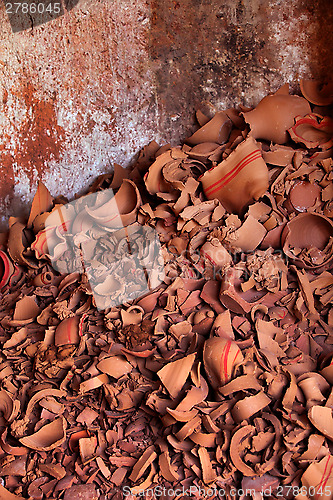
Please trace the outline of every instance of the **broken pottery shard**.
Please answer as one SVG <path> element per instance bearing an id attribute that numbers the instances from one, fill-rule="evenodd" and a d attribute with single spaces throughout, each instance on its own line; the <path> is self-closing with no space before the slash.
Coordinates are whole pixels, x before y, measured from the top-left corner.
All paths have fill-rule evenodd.
<path id="1" fill-rule="evenodd" d="M 306 490 L 315 494 L 309 498 L 322 499 L 329 498 L 332 496 L 333 486 L 333 456 L 329 453 L 318 462 L 315 462 L 309 465 L 309 466 L 303 474 L 301 478 L 302 483 Z"/>
<path id="2" fill-rule="evenodd" d="M 183 358 L 176 360 L 167 364 L 157 372 L 157 374 L 163 384 L 173 398 L 177 398 L 182 388 L 183 387 L 190 372 L 195 359 L 195 354 L 191 354 Z"/>
<path id="3" fill-rule="evenodd" d="M 330 106 L 333 102 L 333 81 L 322 81 L 311 79 L 301 79 L 300 84 L 301 92 L 306 99 L 313 104 L 320 106 Z"/>
<path id="4" fill-rule="evenodd" d="M 208 380 L 212 387 L 215 389 L 224 385 L 232 379 L 235 367 L 243 361 L 243 356 L 238 346 L 235 342 L 219 337 L 213 337 L 205 341 L 203 353 L 203 358 L 205 370 L 207 374 Z"/>
<path id="5" fill-rule="evenodd" d="M 241 227 L 235 231 L 230 233 L 225 239 L 225 242 L 229 245 L 227 246 L 237 251 L 252 252 L 259 246 L 265 236 L 267 232 L 264 226 L 256 219 L 250 215 L 248 215 Z"/>
<path id="6" fill-rule="evenodd" d="M 332 241 L 333 235 L 333 224 L 330 219 L 320 214 L 314 213 L 301 213 L 289 221 L 282 232 L 281 239 L 284 253 L 295 262 L 298 266 L 310 269 L 318 269 L 328 264 L 332 261 L 333 257 Z"/>
<path id="7" fill-rule="evenodd" d="M 0 485 L 0 499 L 3 500 L 24 500 L 24 497 L 12 493 L 2 485 Z"/>
<path id="8" fill-rule="evenodd" d="M 4 287 L 8 282 L 10 278 L 13 274 L 15 269 L 13 264 L 11 260 L 8 255 L 4 251 L 0 250 L 0 289 Z"/>
<path id="9" fill-rule="evenodd" d="M 213 468 L 211 462 L 207 449 L 203 447 L 199 447 L 198 452 L 199 457 L 202 471 L 202 478 L 204 483 L 206 484 L 210 484 L 216 481 L 217 477 L 216 473 Z"/>
<path id="10" fill-rule="evenodd" d="M 285 144 L 288 140 L 288 135 L 287 130 L 293 126 L 295 117 L 302 116 L 312 112 L 310 106 L 306 99 L 295 95 L 276 94 L 264 97 L 256 107 L 251 111 L 243 113 L 244 118 L 250 127 L 250 134 L 257 139 L 264 139 L 279 144 Z"/>
<path id="11" fill-rule="evenodd" d="M 31 229 L 33 222 L 37 216 L 45 212 L 49 212 L 52 208 L 53 199 L 50 193 L 43 183 L 39 180 L 36 193 L 33 199 L 28 221 L 26 226 Z"/>
<path id="12" fill-rule="evenodd" d="M 55 333 L 54 342 L 55 340 L 55 345 L 78 344 L 80 339 L 79 330 L 80 317 L 76 316 L 73 316 L 62 321 L 57 327 Z"/>
<path id="13" fill-rule="evenodd" d="M 294 209 L 300 212 L 306 212 L 310 208 L 314 206 L 316 202 L 320 197 L 321 190 L 318 184 L 307 182 L 309 181 L 296 181 L 290 190 L 288 198 Z"/>
<path id="14" fill-rule="evenodd" d="M 228 116 L 222 111 L 215 113 L 213 118 L 206 123 L 190 137 L 186 139 L 186 142 L 191 145 L 195 145 L 206 142 L 222 144 L 226 142 L 229 136 L 232 127 L 232 123 Z"/>
<path id="15" fill-rule="evenodd" d="M 105 203 L 98 207 L 94 208 L 86 207 L 86 213 L 99 225 L 106 229 L 119 228 L 133 223 L 136 219 L 137 210 L 141 202 L 141 197 L 138 189 L 134 182 L 128 179 L 124 179 L 119 189 L 115 195 L 110 197 Z"/>
<path id="16" fill-rule="evenodd" d="M 328 407 L 319 406 L 315 405 L 311 407 L 308 413 L 308 417 L 314 427 L 331 440 L 333 441 L 333 424 L 332 409 Z"/>
<path id="17" fill-rule="evenodd" d="M 240 422 L 249 418 L 253 415 L 261 410 L 271 403 L 271 399 L 263 392 L 259 392 L 254 396 L 250 396 L 245 398 L 241 400 L 236 403 L 232 410 L 232 416 L 236 422 Z"/>
<path id="18" fill-rule="evenodd" d="M 101 372 L 106 374 L 117 379 L 127 374 L 132 370 L 132 366 L 124 357 L 120 356 L 112 356 L 110 357 L 106 357 L 101 360 L 97 365 L 97 367 Z"/>
<path id="19" fill-rule="evenodd" d="M 313 149 L 318 147 L 323 150 L 330 149 L 333 145 L 333 120 L 329 117 L 312 113 L 303 117 L 296 117 L 295 123 L 288 131 L 292 140 L 297 143 L 303 143 L 308 149 Z"/>
<path id="20" fill-rule="evenodd" d="M 19 326 L 27 324 L 33 322 L 40 312 L 40 310 L 33 296 L 25 296 L 17 302 L 15 308 L 13 316 L 13 320 L 11 322 L 11 326 Z"/>
<path id="21" fill-rule="evenodd" d="M 155 451 L 153 446 L 149 446 L 145 451 L 136 463 L 133 468 L 130 476 L 129 477 L 131 481 L 136 482 L 143 475 L 145 471 L 149 466 L 154 461 L 157 456 L 157 454 Z"/>
<path id="22" fill-rule="evenodd" d="M 95 485 L 91 484 L 83 484 L 79 485 L 71 486 L 70 488 L 66 489 L 65 493 L 64 500 L 98 500 L 99 496 L 99 495 L 96 491 Z"/>
<path id="23" fill-rule="evenodd" d="M 39 451 L 48 451 L 53 449 L 62 444 L 66 438 L 66 420 L 62 417 L 56 419 L 52 422 L 45 425 L 32 435 L 26 436 L 19 439 L 21 443 L 29 448 Z"/>
<path id="24" fill-rule="evenodd" d="M 208 199 L 213 199 L 217 198 L 228 211 L 232 213 L 242 214 L 249 204 L 264 194 L 268 187 L 268 170 L 265 161 L 263 160 L 259 146 L 253 138 L 249 137 L 239 145 L 228 157 L 215 167 L 205 172 L 199 179 L 201 182 L 205 194 Z"/>
<path id="25" fill-rule="evenodd" d="M 245 463 L 241 455 L 244 448 L 242 443 L 245 439 L 254 435 L 255 431 L 255 427 L 248 425 L 239 429 L 233 434 L 230 444 L 230 456 L 233 463 L 237 470 L 239 470 L 244 476 L 251 477 L 255 476 L 254 470 Z"/>

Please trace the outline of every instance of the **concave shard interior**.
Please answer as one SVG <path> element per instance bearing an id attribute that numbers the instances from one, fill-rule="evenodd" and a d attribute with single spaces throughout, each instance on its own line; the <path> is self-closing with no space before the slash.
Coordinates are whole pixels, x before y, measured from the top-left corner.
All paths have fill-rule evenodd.
<path id="1" fill-rule="evenodd" d="M 279 498 L 299 500 L 333 498 L 333 390 L 333 279 L 331 271 L 333 259 L 332 151 L 333 147 L 333 85 L 304 79 L 300 84 L 302 95 L 291 95 L 287 85 L 262 99 L 255 108 L 216 110 L 206 103 L 197 112 L 198 129 L 181 145 L 173 147 L 152 142 L 143 149 L 131 169 L 116 166 L 113 174 L 101 176 L 72 204 L 59 193 L 51 193 L 40 182 L 27 221 L 10 217 L 8 233 L 1 236 L 0 267 L 0 332 L 1 354 L 0 377 L 0 498 L 5 500 L 161 498 L 168 499 L 203 498 L 243 499 Z"/>

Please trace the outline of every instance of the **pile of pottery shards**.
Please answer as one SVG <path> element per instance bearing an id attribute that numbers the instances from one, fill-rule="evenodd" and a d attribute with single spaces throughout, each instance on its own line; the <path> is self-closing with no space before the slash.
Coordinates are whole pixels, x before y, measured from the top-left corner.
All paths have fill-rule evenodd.
<path id="1" fill-rule="evenodd" d="M 130 170 L 116 165 L 113 173 L 99 177 L 85 195 L 70 203 L 61 196 L 54 198 L 40 182 L 28 220 L 9 218 L 9 231 L 2 235 L 0 257 L 0 381 L 0 496 L 1 500 L 46 499 L 82 500 L 136 498 L 188 499 L 333 499 L 333 392 L 333 278 L 330 270 L 333 262 L 333 160 L 332 88 L 308 80 L 300 84 L 303 96 L 289 95 L 287 86 L 266 97 L 254 108 L 217 111 L 207 104 L 197 111 L 198 129 L 179 147 L 148 145 Z"/>

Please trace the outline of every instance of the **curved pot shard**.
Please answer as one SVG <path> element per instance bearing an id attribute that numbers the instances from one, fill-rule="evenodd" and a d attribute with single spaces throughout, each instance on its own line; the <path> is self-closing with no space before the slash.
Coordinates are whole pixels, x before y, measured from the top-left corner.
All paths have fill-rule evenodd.
<path id="1" fill-rule="evenodd" d="M 208 199 L 218 199 L 229 212 L 240 214 L 253 202 L 263 195 L 268 188 L 269 179 L 267 166 L 261 155 L 261 151 L 258 144 L 252 137 L 248 137 L 246 140 L 239 144 L 233 152 L 224 160 L 214 168 L 205 172 L 199 179 L 202 184 L 204 193 Z"/>
<path id="2" fill-rule="evenodd" d="M 333 80 L 326 82 L 321 82 L 316 80 L 310 79 L 302 79 L 300 82 L 300 88 L 303 95 L 307 100 L 313 104 L 320 106 L 330 106 L 333 102 Z"/>
<path id="3" fill-rule="evenodd" d="M 333 255 L 333 224 L 330 219 L 322 215 L 315 213 L 301 213 L 286 224 L 281 236 L 281 240 L 284 253 L 296 263 L 300 267 L 311 269 L 318 269 L 324 266 L 328 266 L 332 263 Z"/>
<path id="4" fill-rule="evenodd" d="M 294 120 L 296 116 L 304 116 L 312 112 L 307 100 L 301 97 L 294 95 L 276 94 L 267 96 L 251 111 L 243 113 L 244 118 L 250 127 L 250 133 L 254 138 L 266 140 L 279 144 L 285 144 L 289 138 L 287 130 L 294 125 Z"/>
<path id="5" fill-rule="evenodd" d="M 293 141 L 297 143 L 303 143 L 308 149 L 319 148 L 326 151 L 333 146 L 333 120 L 326 116 L 324 117 L 315 113 L 311 113 L 303 117 L 298 116 L 295 120 L 295 123 L 288 131 Z"/>
<path id="6" fill-rule="evenodd" d="M 227 114 L 222 111 L 216 113 L 214 117 L 205 124 L 191 136 L 185 140 L 187 143 L 194 146 L 204 142 L 214 143 L 221 144 L 225 143 L 228 139 L 232 128 L 232 123 Z"/>

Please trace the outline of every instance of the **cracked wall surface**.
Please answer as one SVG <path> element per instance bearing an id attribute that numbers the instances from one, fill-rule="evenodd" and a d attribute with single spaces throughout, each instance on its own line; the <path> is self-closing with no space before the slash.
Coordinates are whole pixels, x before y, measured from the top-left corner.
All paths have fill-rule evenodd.
<path id="1" fill-rule="evenodd" d="M 236 2 L 232 0 L 81 0 L 62 16 L 43 25 L 13 34 L 3 3 L 0 8 L 0 170 L 0 201 L 2 226 L 10 215 L 25 215 L 40 178 L 54 195 L 63 194 L 72 199 L 76 193 L 81 193 L 98 174 L 112 170 L 114 162 L 128 166 L 143 145 L 154 139 L 159 142 L 176 144 L 195 129 L 194 112 L 202 100 L 209 100 L 219 109 L 237 104 L 254 105 L 264 96 L 287 81 L 295 91 L 300 77 L 325 77 L 333 72 L 331 54 L 333 17 L 330 0 L 290 0 L 247 0 Z"/>

